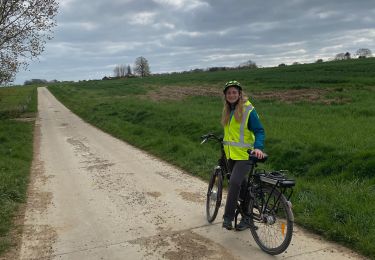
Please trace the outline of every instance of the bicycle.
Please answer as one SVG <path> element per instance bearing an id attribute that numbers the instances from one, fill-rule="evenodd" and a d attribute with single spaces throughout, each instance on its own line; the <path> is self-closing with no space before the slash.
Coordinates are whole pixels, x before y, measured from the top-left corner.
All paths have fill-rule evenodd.
<path id="1" fill-rule="evenodd" d="M 280 171 L 266 172 L 265 170 L 255 169 L 258 163 L 266 162 L 267 156 L 260 160 L 251 155 L 251 150 L 248 150 L 249 158 L 250 170 L 247 177 L 247 187 L 245 195 L 243 199 L 238 201 L 234 221 L 236 228 L 238 220 L 237 220 L 239 213 L 243 217 L 250 219 L 250 230 L 253 237 L 260 248 L 268 254 L 275 255 L 282 253 L 288 248 L 292 238 L 294 218 L 292 210 L 292 205 L 290 201 L 293 191 L 295 185 L 295 181 L 287 178 L 284 171 Z M 216 217 L 221 204 L 223 185 L 223 180 L 226 178 L 229 184 L 230 174 L 229 164 L 224 151 L 223 138 L 217 136 L 213 134 L 203 135 L 201 145 L 211 139 L 215 140 L 221 144 L 221 154 L 218 163 L 210 177 L 206 202 L 206 215 L 208 223 L 212 223 Z M 245 203 L 245 212 L 239 203 Z"/>

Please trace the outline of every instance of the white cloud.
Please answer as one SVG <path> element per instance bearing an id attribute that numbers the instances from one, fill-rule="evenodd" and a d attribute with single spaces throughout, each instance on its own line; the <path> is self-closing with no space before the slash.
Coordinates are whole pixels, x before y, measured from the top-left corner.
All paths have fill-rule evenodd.
<path id="1" fill-rule="evenodd" d="M 163 22 L 159 23 L 157 23 L 153 24 L 153 27 L 157 29 L 162 29 L 164 28 L 169 29 L 173 30 L 171 29 L 175 29 L 175 25 L 171 23 Z"/>
<path id="2" fill-rule="evenodd" d="M 59 7 L 63 9 L 69 8 L 78 0 L 61 0 L 57 1 L 59 2 Z"/>
<path id="3" fill-rule="evenodd" d="M 323 53 L 336 53 L 344 48 L 344 45 L 343 44 L 339 44 L 337 45 L 336 45 L 320 48 L 320 52 Z"/>
<path id="4" fill-rule="evenodd" d="M 304 49 L 297 49 L 295 50 L 291 50 L 283 52 L 281 53 L 284 55 L 302 55 L 307 53 L 308 52 Z"/>
<path id="5" fill-rule="evenodd" d="M 306 41 L 300 41 L 298 42 L 290 42 L 278 44 L 273 44 L 269 45 L 269 47 L 274 48 L 285 48 L 301 46 L 306 44 Z"/>
<path id="6" fill-rule="evenodd" d="M 210 61 L 208 62 L 217 61 L 227 61 L 238 60 L 238 63 L 251 59 L 251 57 L 257 56 L 256 55 L 249 53 L 235 53 L 233 54 L 217 54 L 209 55 L 204 58 L 203 57 L 203 61 Z"/>
<path id="7" fill-rule="evenodd" d="M 324 19 L 331 18 L 338 15 L 339 13 L 335 11 L 324 11 L 320 12 L 316 13 L 316 14 L 320 19 Z"/>
<path id="8" fill-rule="evenodd" d="M 195 38 L 203 35 L 203 33 L 202 32 L 192 31 L 191 32 L 187 31 L 177 31 L 175 32 L 166 34 L 164 37 L 164 38 L 168 40 L 172 40 L 178 37 L 183 36 L 187 36 L 193 38 Z"/>
<path id="9" fill-rule="evenodd" d="M 207 7 L 210 5 L 207 3 L 202 1 L 196 0 L 153 0 L 153 2 L 157 3 L 166 7 L 171 7 L 177 9 L 186 11 L 190 11 L 194 9 L 199 8 Z"/>
<path id="10" fill-rule="evenodd" d="M 72 30 L 78 30 L 82 29 L 85 31 L 92 31 L 98 28 L 98 24 L 94 22 L 90 21 L 86 21 L 82 22 L 83 21 L 78 21 L 76 22 L 68 22 L 60 23 L 59 25 L 59 29 Z"/>
<path id="11" fill-rule="evenodd" d="M 130 18 L 129 23 L 129 24 L 134 25 L 149 25 L 153 23 L 154 23 L 155 16 L 158 15 L 154 12 L 143 12 L 132 15 Z"/>
<path id="12" fill-rule="evenodd" d="M 279 24 L 281 23 L 272 21 L 273 22 L 255 22 L 248 25 L 246 26 L 253 32 L 261 32 L 269 30 L 275 29 L 281 25 Z"/>
<path id="13" fill-rule="evenodd" d="M 83 22 L 78 25 L 81 26 L 84 30 L 91 31 L 95 30 L 98 26 L 98 25 L 92 22 Z"/>

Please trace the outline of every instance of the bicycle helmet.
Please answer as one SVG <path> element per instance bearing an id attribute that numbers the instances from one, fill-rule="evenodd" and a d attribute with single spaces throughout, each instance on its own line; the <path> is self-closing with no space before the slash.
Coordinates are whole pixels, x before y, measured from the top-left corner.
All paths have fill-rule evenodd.
<path id="1" fill-rule="evenodd" d="M 242 88 L 239 82 L 234 80 L 232 81 L 228 81 L 225 85 L 225 86 L 223 90 L 224 95 L 225 94 L 228 88 L 231 87 L 236 87 L 240 93 L 242 90 Z"/>

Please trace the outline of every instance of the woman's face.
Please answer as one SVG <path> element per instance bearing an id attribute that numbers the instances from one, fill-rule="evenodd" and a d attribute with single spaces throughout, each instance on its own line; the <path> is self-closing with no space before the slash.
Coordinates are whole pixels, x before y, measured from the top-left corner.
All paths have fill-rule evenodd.
<path id="1" fill-rule="evenodd" d="M 226 92 L 225 95 L 226 101 L 232 104 L 237 102 L 240 96 L 239 90 L 235 87 L 229 87 Z"/>

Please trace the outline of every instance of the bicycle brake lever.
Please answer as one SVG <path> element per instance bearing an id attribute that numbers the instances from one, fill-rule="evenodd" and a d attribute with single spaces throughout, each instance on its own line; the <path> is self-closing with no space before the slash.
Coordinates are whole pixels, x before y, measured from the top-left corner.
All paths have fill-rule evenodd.
<path id="1" fill-rule="evenodd" d="M 205 140 L 204 138 L 200 144 L 205 144 L 203 143 L 207 142 L 207 138 L 205 138 Z"/>

